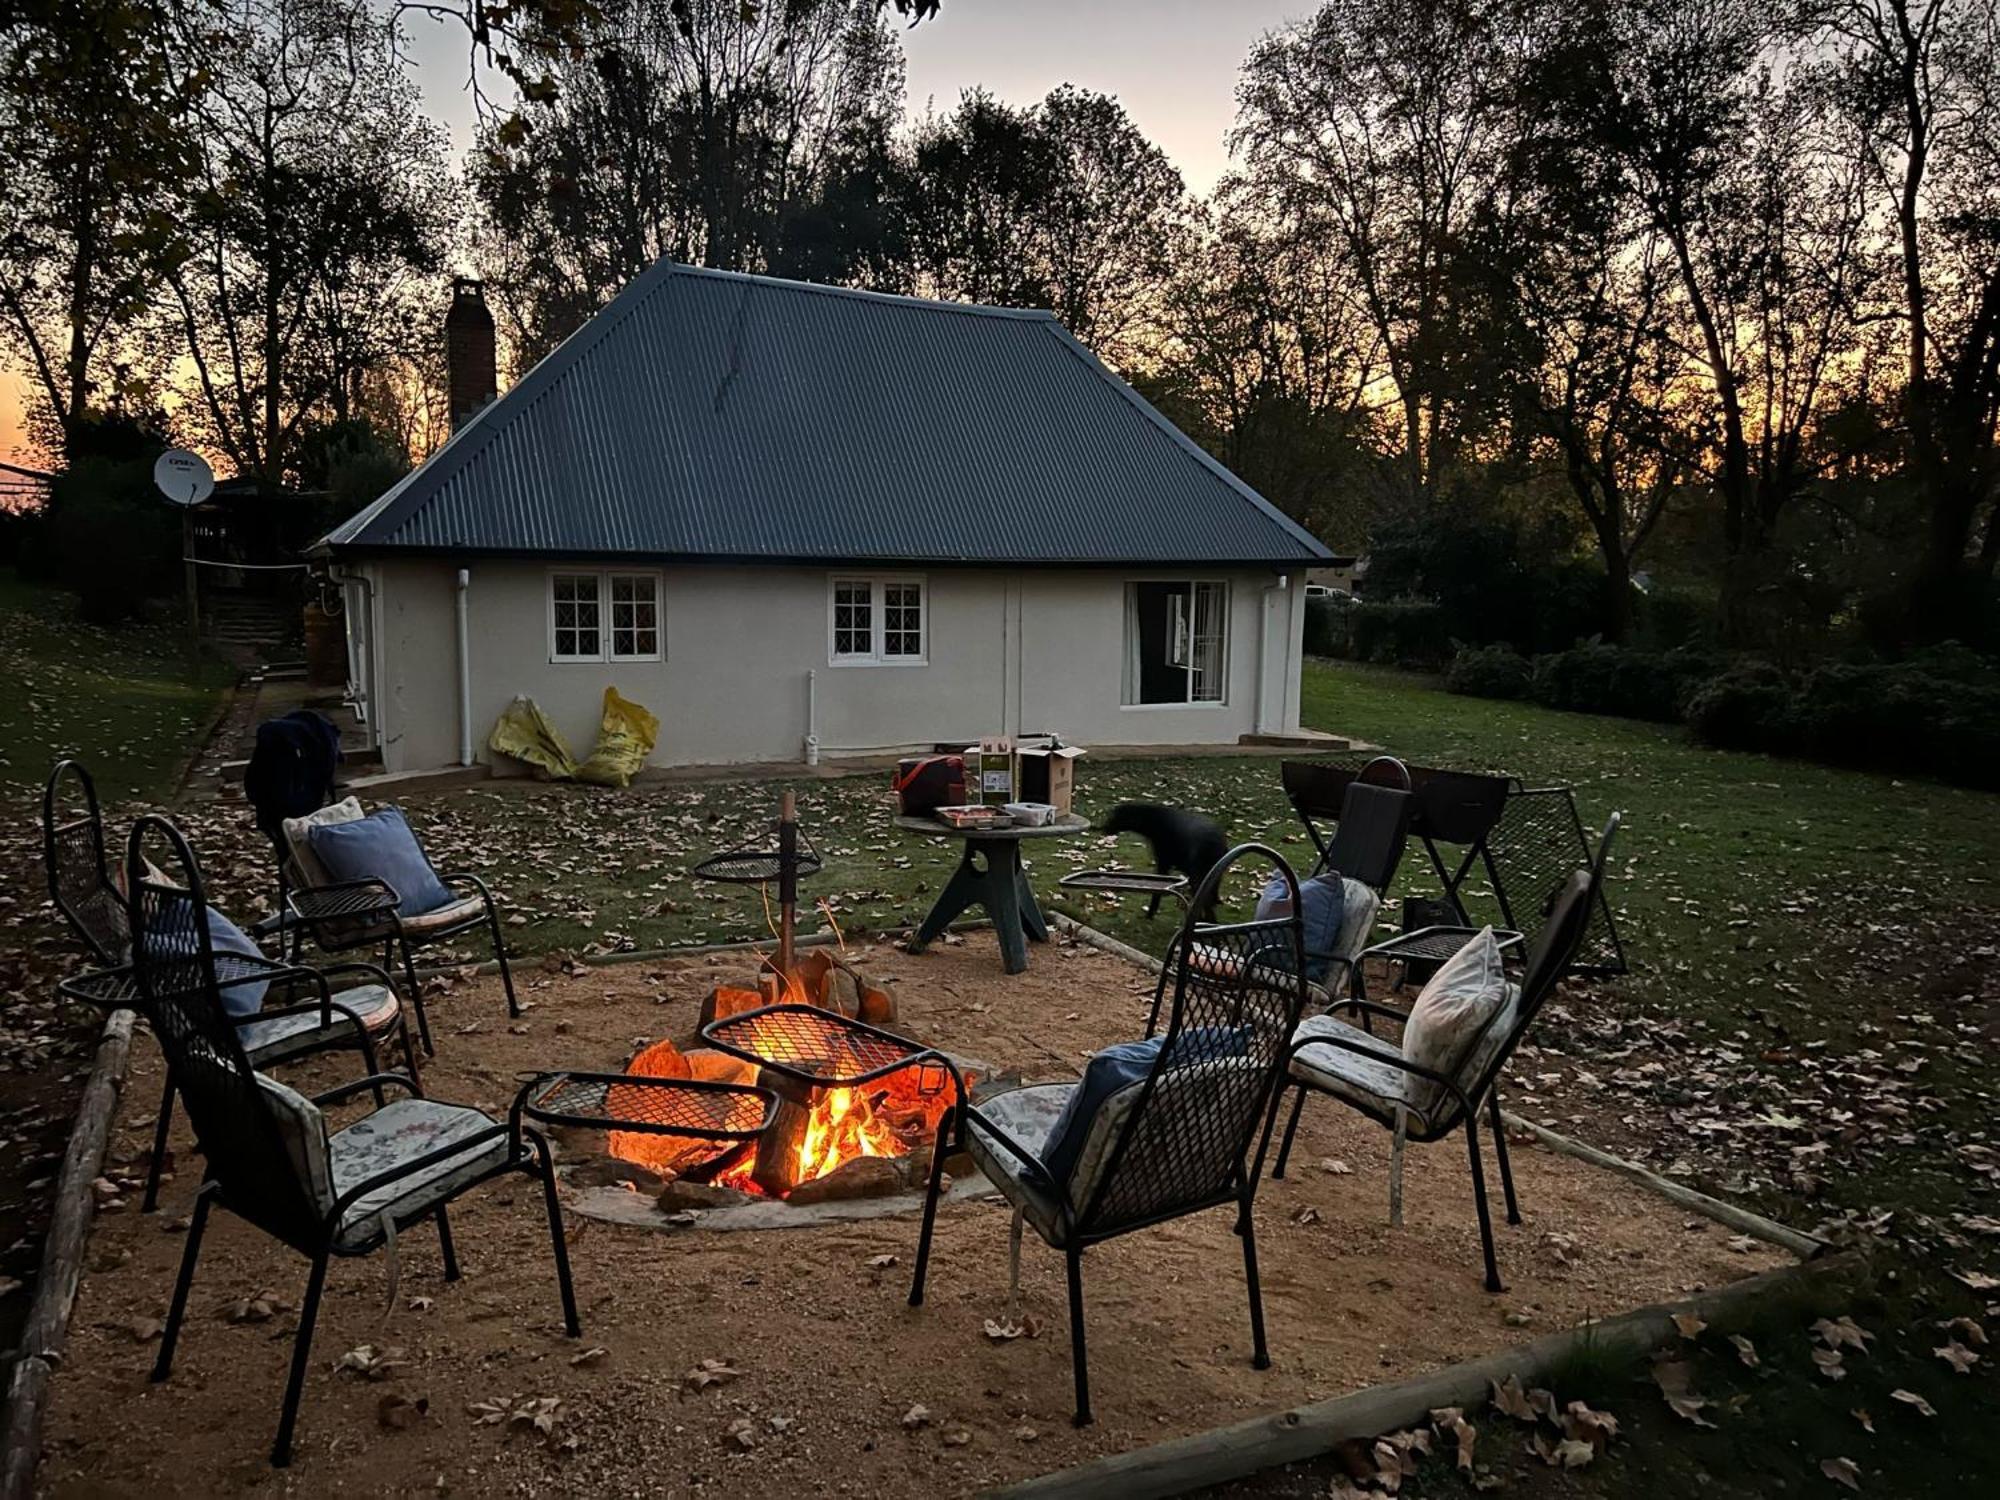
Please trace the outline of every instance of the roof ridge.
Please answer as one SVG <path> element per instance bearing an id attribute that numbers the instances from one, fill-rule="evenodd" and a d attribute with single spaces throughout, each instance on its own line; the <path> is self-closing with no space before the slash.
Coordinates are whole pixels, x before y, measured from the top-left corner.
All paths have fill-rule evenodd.
<path id="1" fill-rule="evenodd" d="M 956 313 L 1024 321 L 1058 321 L 1052 310 L 923 297 L 913 294 L 888 292 L 776 276 L 764 273 L 743 272 L 667 260 L 668 273 L 749 283 L 779 291 L 840 297 L 886 303 L 929 313 Z"/>

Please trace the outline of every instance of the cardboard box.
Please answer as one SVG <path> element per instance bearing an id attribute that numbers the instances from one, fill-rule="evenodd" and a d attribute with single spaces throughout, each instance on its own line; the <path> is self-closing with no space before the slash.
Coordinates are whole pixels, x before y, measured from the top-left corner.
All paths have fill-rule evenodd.
<path id="1" fill-rule="evenodd" d="M 967 800 L 995 807 L 1017 799 L 1018 761 L 1013 741 L 1005 737 L 989 737 L 963 751 Z"/>
<path id="2" fill-rule="evenodd" d="M 1037 736 L 1021 745 L 1018 751 L 1020 800 L 1046 803 L 1055 807 L 1060 817 L 1072 813 L 1077 759 L 1086 753 L 1082 747 L 1064 745 L 1055 736 Z"/>

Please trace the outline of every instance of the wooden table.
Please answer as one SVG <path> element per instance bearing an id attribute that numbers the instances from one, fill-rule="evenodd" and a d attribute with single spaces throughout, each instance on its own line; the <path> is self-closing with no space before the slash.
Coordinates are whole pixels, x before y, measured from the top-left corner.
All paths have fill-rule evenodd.
<path id="1" fill-rule="evenodd" d="M 1065 837 L 1088 831 L 1088 819 L 1068 813 L 1041 827 L 1016 826 L 994 829 L 955 829 L 927 817 L 897 816 L 894 821 L 899 830 L 935 837 L 953 837 L 964 841 L 961 862 L 910 943 L 910 951 L 919 952 L 941 934 L 953 919 L 972 905 L 981 905 L 993 922 L 1007 973 L 1022 973 L 1028 966 L 1026 941 L 1047 942 L 1048 930 L 1022 866 L 1020 845 L 1027 839 Z"/>

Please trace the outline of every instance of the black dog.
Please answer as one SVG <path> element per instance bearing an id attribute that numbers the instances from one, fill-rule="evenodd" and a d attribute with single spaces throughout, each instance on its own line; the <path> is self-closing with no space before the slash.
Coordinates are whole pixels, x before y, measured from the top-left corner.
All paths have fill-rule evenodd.
<path id="1" fill-rule="evenodd" d="M 1224 828 L 1209 818 L 1175 808 L 1145 803 L 1123 803 L 1114 808 L 1098 829 L 1105 834 L 1136 833 L 1150 846 L 1158 872 L 1185 875 L 1193 893 L 1230 848 Z M 1146 910 L 1149 918 L 1156 915 L 1162 896 L 1154 893 Z M 1212 915 L 1215 903 L 1212 897 L 1196 915 L 1205 921 Z"/>

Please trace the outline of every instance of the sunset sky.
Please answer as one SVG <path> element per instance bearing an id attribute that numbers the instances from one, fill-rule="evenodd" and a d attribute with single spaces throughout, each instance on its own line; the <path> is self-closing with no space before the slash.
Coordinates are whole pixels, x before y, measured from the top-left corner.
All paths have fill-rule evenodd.
<path id="1" fill-rule="evenodd" d="M 1228 164 L 1224 137 L 1233 120 L 1236 73 L 1251 44 L 1265 31 L 1311 9 L 1310 0 L 1008 0 L 944 0 L 939 16 L 902 33 L 908 62 L 909 112 L 920 115 L 928 100 L 945 113 L 967 87 L 982 86 L 1010 103 L 1031 103 L 1064 81 L 1118 96 L 1142 131 L 1170 156 L 1195 192 L 1206 192 Z M 451 127 L 455 146 L 462 151 L 471 138 L 473 111 L 465 89 L 466 55 L 463 31 L 416 19 L 411 24 L 411 45 L 429 110 Z M 27 388 L 10 367 L 0 384 L 0 457 L 26 461 L 20 423 Z"/>

